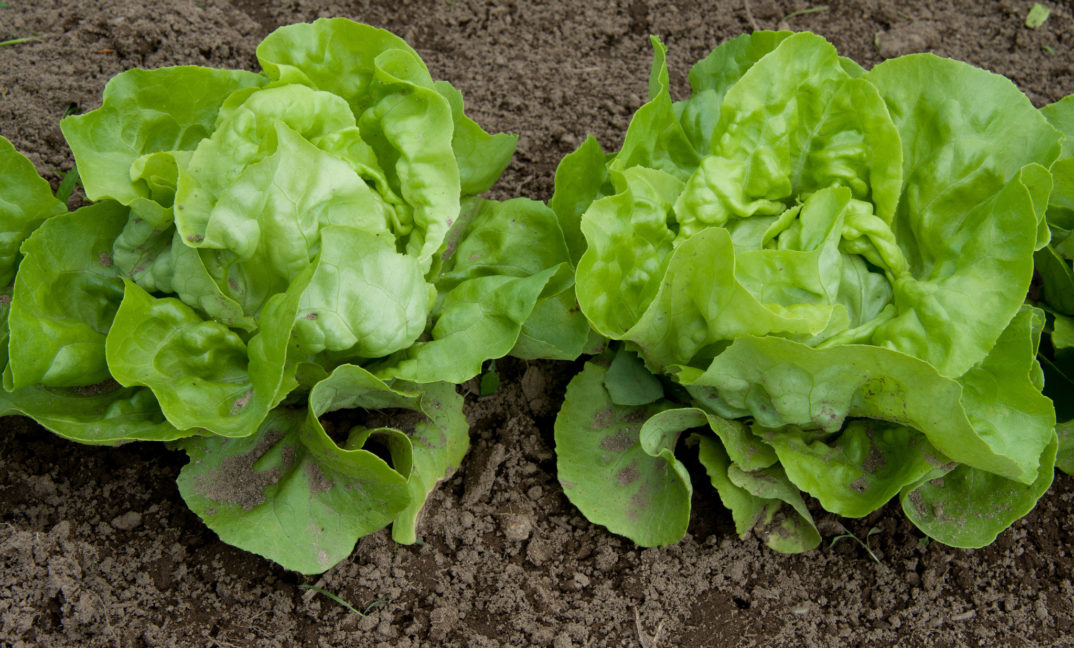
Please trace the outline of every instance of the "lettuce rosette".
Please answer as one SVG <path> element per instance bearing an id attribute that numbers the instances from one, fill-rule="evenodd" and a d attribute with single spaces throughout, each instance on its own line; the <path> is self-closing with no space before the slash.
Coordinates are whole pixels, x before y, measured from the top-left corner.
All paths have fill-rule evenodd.
<path id="1" fill-rule="evenodd" d="M 656 40 L 648 102 L 635 113 L 620 151 L 606 155 L 592 138 L 561 162 L 552 201 L 577 266 L 576 291 L 581 310 L 597 332 L 612 342 L 572 380 L 555 427 L 559 477 L 570 500 L 591 520 L 646 546 L 673 543 L 687 531 L 693 487 L 682 453 L 695 453 L 742 536 L 754 529 L 774 550 L 805 551 L 821 542 L 806 496 L 833 514 L 862 518 L 898 496 L 905 514 L 925 534 L 948 545 L 979 548 L 1031 509 L 1052 482 L 1057 449 L 1055 409 L 1043 392 L 1043 372 L 1035 357 L 1046 319 L 1042 310 L 1025 304 L 1034 274 L 1034 253 L 1050 242 L 1045 214 L 1053 184 L 1051 166 L 1060 156 L 1063 137 L 1009 80 L 964 63 L 921 53 L 888 60 L 867 72 L 815 34 L 758 32 L 723 43 L 690 71 L 691 97 L 672 102 L 663 46 Z"/>
<path id="2" fill-rule="evenodd" d="M 416 541 L 415 523 L 429 491 L 455 470 L 468 446 L 468 428 L 455 385 L 480 373 L 483 363 L 516 350 L 520 354 L 572 352 L 583 340 L 526 321 L 572 298 L 569 254 L 553 213 L 546 206 L 521 199 L 499 204 L 477 196 L 493 185 L 512 157 L 517 137 L 487 133 L 465 115 L 458 90 L 432 78 L 418 54 L 394 34 L 342 19 L 320 20 L 273 31 L 256 49 L 263 72 L 184 67 L 127 71 L 110 80 L 98 110 L 64 119 L 62 126 L 91 204 L 69 214 L 6 140 L 0 149 L 0 216 L 5 274 L 3 414 L 27 414 L 58 435 L 92 445 L 141 440 L 170 441 L 191 456 L 177 481 L 184 499 L 223 540 L 305 573 L 324 571 L 350 553 L 358 537 L 393 523 L 393 536 L 402 543 Z"/>

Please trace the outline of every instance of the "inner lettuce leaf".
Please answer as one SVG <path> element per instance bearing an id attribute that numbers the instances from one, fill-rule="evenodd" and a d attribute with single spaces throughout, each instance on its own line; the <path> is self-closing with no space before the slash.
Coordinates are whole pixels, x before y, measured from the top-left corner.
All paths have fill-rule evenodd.
<path id="1" fill-rule="evenodd" d="M 61 123 L 92 204 L 68 214 L 25 158 L 0 141 L 0 272 L 7 273 L 0 304 L 5 344 L 0 414 L 26 414 L 58 434 L 83 443 L 107 444 L 135 440 L 172 441 L 192 458 L 178 481 L 184 498 L 223 539 L 304 573 L 322 572 L 350 554 L 358 537 L 390 524 L 398 542 L 417 542 L 420 512 L 431 490 L 458 466 L 468 444 L 468 429 L 455 385 L 476 376 L 487 361 L 514 352 L 521 357 L 577 358 L 591 337 L 573 296 L 573 266 L 559 221 L 544 204 L 522 199 L 501 203 L 476 197 L 494 184 L 512 157 L 517 136 L 487 133 L 465 114 L 461 93 L 445 81 L 434 81 L 415 51 L 391 33 L 344 19 L 325 19 L 277 29 L 258 46 L 259 73 L 188 66 L 123 72 L 107 83 L 101 108 Z M 342 433 L 332 426 L 363 418 L 381 421 Z"/>
<path id="2" fill-rule="evenodd" d="M 1046 374 L 1035 357 L 1054 316 L 1024 304 L 1034 276 L 1034 252 L 1049 295 L 1071 296 L 1070 265 L 1056 247 L 1074 225 L 1061 210 L 1066 180 L 1055 175 L 1063 161 L 1065 111 L 1040 112 L 1009 80 L 963 63 L 928 55 L 899 56 L 864 72 L 816 34 L 759 32 L 726 42 L 690 71 L 691 97 L 675 104 L 670 98 L 664 46 L 655 39 L 649 101 L 637 111 L 619 152 L 605 155 L 593 139 L 562 161 L 552 202 L 577 263 L 576 292 L 580 309 L 597 333 L 611 340 L 616 354 L 638 354 L 631 384 L 661 384 L 642 403 L 606 380 L 606 395 L 594 387 L 570 389 L 556 427 L 560 472 L 570 499 L 592 520 L 645 544 L 665 544 L 681 537 L 684 526 L 633 503 L 609 506 L 623 460 L 601 456 L 598 436 L 616 427 L 593 424 L 583 409 L 598 401 L 631 408 L 631 441 L 642 448 L 643 430 L 664 429 L 665 412 L 680 412 L 681 442 L 666 437 L 641 464 L 656 475 L 650 492 L 677 493 L 664 512 L 689 510 L 689 495 L 679 476 L 667 471 L 684 446 L 696 447 L 713 486 L 734 515 L 739 533 L 755 530 L 777 551 L 801 551 L 818 545 L 819 537 L 800 495 L 807 492 L 828 512 L 864 517 L 898 495 L 911 521 L 933 538 L 955 546 L 983 546 L 1030 509 L 1051 482 L 1057 437 L 1054 403 L 1042 393 Z"/>

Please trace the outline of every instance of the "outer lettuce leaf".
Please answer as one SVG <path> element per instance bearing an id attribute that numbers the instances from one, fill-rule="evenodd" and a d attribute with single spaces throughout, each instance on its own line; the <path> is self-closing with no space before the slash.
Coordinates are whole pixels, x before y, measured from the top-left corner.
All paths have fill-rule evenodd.
<path id="1" fill-rule="evenodd" d="M 555 175 L 555 191 L 548 205 L 555 213 L 563 231 L 573 266 L 577 264 L 585 251 L 587 244 L 580 228 L 582 215 L 594 201 L 614 193 L 606 164 L 607 157 L 594 137 L 589 136 L 577 150 L 564 157 L 557 167 Z"/>
<path id="2" fill-rule="evenodd" d="M 858 419 L 847 422 L 837 436 L 803 430 L 795 426 L 765 431 L 761 437 L 773 447 L 790 482 L 802 490 L 816 496 L 825 510 L 848 517 L 863 517 L 880 508 L 905 487 L 916 482 L 931 470 L 938 457 L 936 452 L 918 431 L 906 426 L 874 420 Z"/>
<path id="3" fill-rule="evenodd" d="M 669 93 L 669 79 L 665 61 L 666 47 L 655 37 L 651 37 L 654 53 L 649 92 L 650 101 L 637 110 L 625 135 L 622 148 L 609 165 L 610 170 L 620 170 L 638 165 L 662 171 L 683 180 L 687 179 L 699 162 L 699 157 L 677 117 Z"/>
<path id="4" fill-rule="evenodd" d="M 583 352 L 590 333 L 589 324 L 578 310 L 573 288 L 574 277 L 565 240 L 554 212 L 540 202 L 519 198 L 502 202 L 479 200 L 468 201 L 463 219 L 455 226 L 443 253 L 444 271 L 437 283 L 438 291 L 445 292 L 468 278 L 500 275 L 524 278 L 538 275 L 553 268 L 555 273 L 548 279 L 531 315 L 526 320 L 511 354 L 521 358 L 574 359 Z"/>
<path id="5" fill-rule="evenodd" d="M 33 418 L 45 427 L 66 438 L 88 444 L 109 444 L 133 440 L 169 440 L 190 435 L 167 424 L 151 392 L 143 389 L 120 389 L 110 380 L 100 384 L 73 388 L 47 388 L 35 385 L 12 391 L 0 390 L 0 415 L 22 414 Z M 93 255 L 95 240 L 68 239 L 69 229 L 77 229 L 95 215 L 114 214 L 114 206 L 101 205 L 80 210 L 77 215 L 61 216 L 61 222 L 37 239 L 59 239 L 73 247 L 38 250 L 34 257 L 48 257 L 51 262 L 70 265 L 71 258 L 80 252 L 89 256 L 91 278 L 61 283 L 68 289 L 63 300 L 34 299 L 40 289 L 32 280 L 15 310 L 17 337 L 24 339 L 28 333 L 45 359 L 48 352 L 64 354 L 73 338 L 45 339 L 34 330 L 49 324 L 48 320 L 37 321 L 29 311 L 40 309 L 45 317 L 60 317 L 57 321 L 86 338 L 94 338 L 97 334 L 93 326 L 81 327 L 70 321 L 64 321 L 65 315 L 84 308 L 96 325 L 110 316 L 107 295 L 107 266 L 101 266 L 101 257 Z M 14 149 L 6 139 L 0 137 L 0 268 L 6 285 L 11 284 L 20 260 L 20 247 L 35 229 L 66 211 L 62 203 L 54 198 L 47 183 L 37 175 L 31 163 Z M 0 291 L 0 348 L 10 383 L 8 322 L 13 300 L 12 286 Z M 26 264 L 26 269 L 35 268 L 42 281 L 50 281 L 53 268 L 43 259 Z M 37 363 L 36 354 L 25 353 L 34 350 L 21 345 L 15 351 L 15 357 Z M 92 344 L 79 346 L 81 356 L 97 357 Z M 104 291 L 84 292 L 85 287 L 104 287 Z"/>
<path id="6" fill-rule="evenodd" d="M 579 308 L 572 285 L 563 291 L 550 295 L 556 288 L 574 280 L 572 268 L 565 263 L 559 266 L 548 282 L 533 311 L 525 322 L 510 355 L 524 359 L 574 360 L 583 353 L 595 353 L 603 344 L 603 340 L 592 331 Z"/>
<path id="7" fill-rule="evenodd" d="M 19 260 L 19 247 L 35 228 L 48 218 L 66 211 L 65 206 L 53 196 L 48 183 L 38 175 L 31 162 L 15 150 L 8 140 L 0 136 L 0 286 L 7 287 L 12 283 Z"/>
<path id="8" fill-rule="evenodd" d="M 737 533 L 743 538 L 752 530 L 756 531 L 772 549 L 785 553 L 797 553 L 816 548 L 820 542 L 820 534 L 799 490 L 789 481 L 779 465 L 748 471 L 733 463 L 719 441 L 708 436 L 692 435 L 689 440 L 698 445 L 700 461 L 705 468 L 712 485 L 717 491 L 723 504 L 731 510 Z M 790 506 L 790 514 L 786 511 L 785 506 Z"/>
<path id="9" fill-rule="evenodd" d="M 643 546 L 653 546 L 678 542 L 686 532 L 692 488 L 686 468 L 673 456 L 675 441 L 682 430 L 697 424 L 693 415 L 681 416 L 664 401 L 643 406 L 627 406 L 614 404 L 605 385 L 606 367 L 590 361 L 568 386 L 563 407 L 556 421 L 555 436 L 558 458 L 557 469 L 560 482 L 569 498 L 590 520 Z"/>
<path id="10" fill-rule="evenodd" d="M 18 413 L 32 418 L 39 424 L 63 438 L 90 445 L 111 445 L 132 441 L 169 441 L 202 434 L 201 430 L 179 430 L 166 420 L 156 399 L 150 390 L 145 388 L 120 388 L 115 382 L 109 381 L 98 385 L 78 388 L 46 388 L 38 386 L 28 387 L 11 392 L 0 390 L 0 417 Z"/>
<path id="11" fill-rule="evenodd" d="M 752 416 L 768 429 L 791 425 L 836 434 L 848 417 L 877 419 L 919 430 L 944 457 L 1029 484 L 1037 479 L 1040 459 L 1053 434 L 1054 412 L 1040 392 L 1035 367 L 1032 327 L 1035 314 L 1028 310 L 1015 320 L 992 355 L 957 382 L 942 376 L 931 365 L 896 351 L 863 345 L 850 345 L 819 349 L 775 337 L 741 337 L 719 356 L 705 372 L 682 367 L 677 379 L 709 407 L 726 417 Z"/>
<path id="12" fill-rule="evenodd" d="M 701 460 L 725 505 L 732 509 L 741 536 L 756 527 L 774 549 L 785 552 L 804 551 L 820 543 L 816 527 L 797 487 L 788 480 L 771 449 L 737 422 L 726 420 L 699 407 L 676 407 L 650 384 L 654 377 L 643 378 L 632 353 L 621 350 L 610 358 L 606 355 L 589 364 L 571 381 L 555 430 L 559 476 L 567 496 L 591 520 L 646 547 L 678 542 L 687 530 L 692 489 L 689 473 L 673 454 L 681 434 L 689 429 L 708 428 L 710 434 L 692 434 L 687 442 L 699 445 Z M 786 504 L 790 506 L 790 516 L 781 508 Z M 741 463 L 733 463 L 728 451 Z"/>
<path id="13" fill-rule="evenodd" d="M 443 382 L 424 385 L 414 388 L 420 395 L 420 407 L 426 418 L 417 422 L 410 437 L 412 462 L 412 467 L 407 483 L 410 499 L 407 506 L 393 520 L 392 535 L 394 541 L 405 544 L 411 544 L 417 541 L 416 528 L 428 496 L 441 481 L 447 479 L 458 469 L 469 445 L 469 427 L 463 412 L 463 400 L 453 385 Z"/>
<path id="14" fill-rule="evenodd" d="M 665 388 L 658 379 L 646 370 L 642 361 L 633 353 L 620 349 L 613 356 L 608 366 L 604 384 L 611 401 L 617 405 L 634 406 L 648 405 L 664 398 Z"/>
<path id="15" fill-rule="evenodd" d="M 962 464 L 949 471 L 945 468 L 939 469 L 922 478 L 918 485 L 905 488 L 900 497 L 904 512 L 916 526 L 930 536 L 950 546 L 973 548 L 983 547 L 993 542 L 1000 532 L 1031 511 L 1039 499 L 1048 489 L 1053 481 L 1057 441 L 1053 438 L 1041 456 L 1039 476 L 1030 484 L 1014 481 Z"/>
<path id="16" fill-rule="evenodd" d="M 434 88 L 450 103 L 454 125 L 452 145 L 459 168 L 462 196 L 474 196 L 480 194 L 491 188 L 508 166 L 517 146 L 518 136 L 504 133 L 490 134 L 465 115 L 462 93 L 445 81 L 435 81 Z"/>
<path id="17" fill-rule="evenodd" d="M 555 273 L 554 267 L 532 277 L 489 276 L 467 280 L 446 294 L 430 316 L 434 322 L 427 341 L 418 341 L 376 370 L 377 375 L 384 379 L 397 378 L 414 382 L 444 382 L 460 383 L 479 374 L 483 361 L 507 355 L 515 345 L 524 323 L 530 316 L 547 283 Z"/>
<path id="18" fill-rule="evenodd" d="M 414 522 L 430 488 L 456 468 L 467 445 L 466 423 L 461 411 L 461 400 L 450 386 L 439 385 L 417 390 L 398 389 L 381 381 L 355 365 L 343 365 L 311 390 L 308 412 L 281 409 L 272 412 L 255 435 L 240 439 L 192 439 L 179 444 L 192 458 L 179 477 L 179 488 L 185 500 L 223 540 L 267 557 L 290 569 L 305 573 L 319 573 L 347 557 L 358 538 L 396 521 L 396 539 L 414 542 Z M 319 418 L 330 411 L 357 408 L 375 410 L 387 408 L 413 413 L 417 429 L 410 435 L 399 429 L 376 425 L 351 429 L 342 445 L 329 436 Z M 384 445 L 391 459 L 390 464 L 369 449 L 373 444 Z"/>
<path id="19" fill-rule="evenodd" d="M 110 255 L 112 242 L 128 219 L 127 209 L 112 201 L 82 208 L 72 213 L 53 217 L 43 223 L 22 245 L 23 257 L 16 278 L 8 316 L 9 342 L 9 363 L 5 373 L 5 389 L 12 390 L 35 385 L 50 387 L 88 386 L 107 380 L 110 376 L 105 359 L 105 339 L 122 296 L 122 285 Z"/>

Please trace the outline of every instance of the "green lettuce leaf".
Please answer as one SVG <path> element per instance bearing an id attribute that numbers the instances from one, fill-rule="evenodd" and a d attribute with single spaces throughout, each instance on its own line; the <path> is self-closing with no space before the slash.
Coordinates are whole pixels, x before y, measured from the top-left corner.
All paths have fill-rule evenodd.
<path id="1" fill-rule="evenodd" d="M 15 149 L 8 140 L 0 136 L 0 286 L 7 287 L 13 280 L 19 261 L 19 249 L 25 239 L 47 218 L 66 212 L 65 206 L 53 196 L 48 183 L 38 175 L 32 163 Z"/>
<path id="2" fill-rule="evenodd" d="M 934 363 L 944 375 L 957 376 L 983 359 L 1022 304 L 1032 276 L 1032 251 L 1036 249 L 1037 209 L 1043 209 L 1052 186 L 1039 176 L 1060 154 L 1059 134 L 1008 79 L 962 63 L 923 54 L 895 58 L 876 66 L 865 78 L 878 87 L 899 130 L 903 150 L 904 190 L 894 225 L 898 243 L 908 262 L 913 279 L 896 284 L 895 302 L 900 314 L 880 327 L 874 339 L 875 344 L 890 345 Z"/>
<path id="3" fill-rule="evenodd" d="M 643 546 L 654 546 L 674 543 L 682 538 L 687 528 L 692 490 L 689 474 L 673 454 L 676 441 L 682 430 L 697 424 L 696 417 L 689 413 L 684 416 L 662 401 L 642 406 L 616 405 L 605 386 L 606 367 L 589 361 L 583 370 L 569 383 L 563 406 L 555 424 L 558 477 L 568 498 L 592 521 Z"/>
<path id="4" fill-rule="evenodd" d="M 262 75 L 239 70 L 219 70 L 194 66 L 180 66 L 153 70 L 129 70 L 113 77 L 106 86 L 101 108 L 81 115 L 68 116 L 61 123 L 61 128 L 72 150 L 87 197 L 92 200 L 112 199 L 126 205 L 151 196 L 151 182 L 132 176 L 132 165 L 145 154 L 192 149 L 213 131 L 220 106 L 228 96 L 240 89 L 258 87 L 266 82 Z"/>
<path id="5" fill-rule="evenodd" d="M 456 468 L 467 445 L 467 427 L 461 411 L 461 400 L 449 385 L 402 390 L 381 381 L 359 367 L 345 364 L 314 386 L 310 394 L 308 411 L 281 409 L 272 411 L 254 435 L 234 440 L 220 437 L 187 440 L 177 444 L 191 456 L 178 481 L 181 494 L 190 506 L 225 541 L 267 557 L 289 569 L 309 574 L 321 572 L 350 555 L 358 538 L 396 521 L 396 540 L 413 543 L 415 520 L 432 486 Z M 386 410 L 400 413 L 393 420 L 412 419 L 416 429 L 410 434 L 397 428 L 378 424 L 354 426 L 341 441 L 329 435 L 320 417 L 337 410 Z M 372 449 L 383 446 L 390 463 Z"/>
<path id="6" fill-rule="evenodd" d="M 737 533 L 743 538 L 752 530 L 762 537 L 770 548 L 783 553 L 797 553 L 816 548 L 820 542 L 820 534 L 799 490 L 790 482 L 780 466 L 776 465 L 748 471 L 732 462 L 728 454 L 718 440 L 705 435 L 692 435 L 689 441 L 698 445 L 699 458 L 723 504 L 731 510 Z"/>
<path id="7" fill-rule="evenodd" d="M 9 342 L 8 365 L 4 373 L 4 388 L 14 390 L 34 385 L 50 387 L 93 386 L 111 377 L 105 359 L 105 339 L 122 296 L 123 286 L 110 255 L 112 241 L 127 221 L 128 209 L 113 202 L 104 202 L 48 219 L 22 245 L 23 258 L 16 276 L 8 317 Z"/>
<path id="8" fill-rule="evenodd" d="M 1028 485 L 964 465 L 959 465 L 949 470 L 943 467 L 923 477 L 918 484 L 907 487 L 900 496 L 902 507 L 908 518 L 929 536 L 951 546 L 969 548 L 979 548 L 992 543 L 1000 532 L 1031 511 L 1053 482 L 1057 442 L 1054 437 L 1040 457 L 1040 470 L 1036 479 Z"/>
<path id="9" fill-rule="evenodd" d="M 166 417 L 178 429 L 200 427 L 222 436 L 248 436 L 261 425 L 263 419 L 296 385 L 293 364 L 288 362 L 288 353 L 300 298 L 311 274 L 307 272 L 305 278 L 269 301 L 261 318 L 259 331 L 248 342 L 218 321 L 204 319 L 178 299 L 153 297 L 130 281 L 125 282 L 124 295 L 106 340 L 106 356 L 113 379 L 125 386 L 147 386 L 154 392 Z"/>
<path id="10" fill-rule="evenodd" d="M 69 440 L 91 445 L 113 445 L 131 441 L 170 441 L 203 434 L 199 429 L 180 430 L 166 420 L 156 399 L 149 389 L 139 387 L 123 389 L 111 379 L 97 385 L 69 388 L 47 388 L 35 385 L 10 392 L 0 390 L 0 416 L 19 414 L 30 417 L 50 431 Z"/>
<path id="11" fill-rule="evenodd" d="M 468 200 L 463 216 L 453 229 L 442 255 L 444 267 L 436 288 L 441 292 L 447 292 L 467 279 L 500 275 L 522 278 L 540 275 L 550 269 L 555 270 L 544 287 L 532 312 L 525 321 L 511 354 L 516 357 L 572 360 L 581 354 L 589 340 L 590 326 L 578 309 L 573 287 L 574 276 L 565 239 L 554 212 L 542 203 L 522 197 L 506 201 Z"/>

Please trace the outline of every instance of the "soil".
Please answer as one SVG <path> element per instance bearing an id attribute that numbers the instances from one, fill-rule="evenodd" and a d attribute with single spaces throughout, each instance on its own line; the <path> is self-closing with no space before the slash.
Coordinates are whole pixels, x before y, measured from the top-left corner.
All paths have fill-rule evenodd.
<path id="1" fill-rule="evenodd" d="M 173 482 L 185 457 L 152 443 L 100 449 L 67 443 L 15 416 L 0 424 L 0 646 L 179 647 L 384 646 L 722 647 L 727 646 L 1074 646 L 1074 478 L 1062 474 L 1034 511 L 981 551 L 958 550 L 925 541 L 893 504 L 864 519 L 841 522 L 866 545 L 841 535 L 840 520 L 820 515 L 827 540 L 815 551 L 790 557 L 768 551 L 755 536 L 739 539 L 712 489 L 697 488 L 691 532 L 676 546 L 643 550 L 587 522 L 564 498 L 556 480 L 551 428 L 557 404 L 577 364 L 502 361 L 502 387 L 493 397 L 466 397 L 474 444 L 462 468 L 431 497 L 416 546 L 396 546 L 385 531 L 363 538 L 350 558 L 320 577 L 301 577 L 222 543 L 184 505 Z M 631 115 L 645 98 L 651 53 L 647 35 L 659 34 L 668 45 L 673 92 L 686 96 L 688 67 L 723 40 L 756 27 L 816 31 L 866 67 L 897 54 L 928 50 L 1008 75 L 1038 106 L 1074 92 L 1074 14 L 1070 5 L 1046 1 L 1052 16 L 1035 31 L 1023 24 L 1032 1 L 838 0 L 815 6 L 799 0 L 752 0 L 729 2 L 618 0 L 486 3 L 478 0 L 364 2 L 219 0 L 155 2 L 124 0 L 0 2 L 0 40 L 31 36 L 40 40 L 0 46 L 0 133 L 12 141 L 54 185 L 73 164 L 57 124 L 66 111 L 95 109 L 107 78 L 127 68 L 190 64 L 256 69 L 255 44 L 277 25 L 339 15 L 388 28 L 410 41 L 437 77 L 453 82 L 467 98 L 469 115 L 489 130 L 521 133 L 517 156 L 492 196 L 550 198 L 555 163 L 591 133 L 609 150 L 617 147 Z M 305 584 L 335 594 L 368 614 L 360 616 Z"/>

